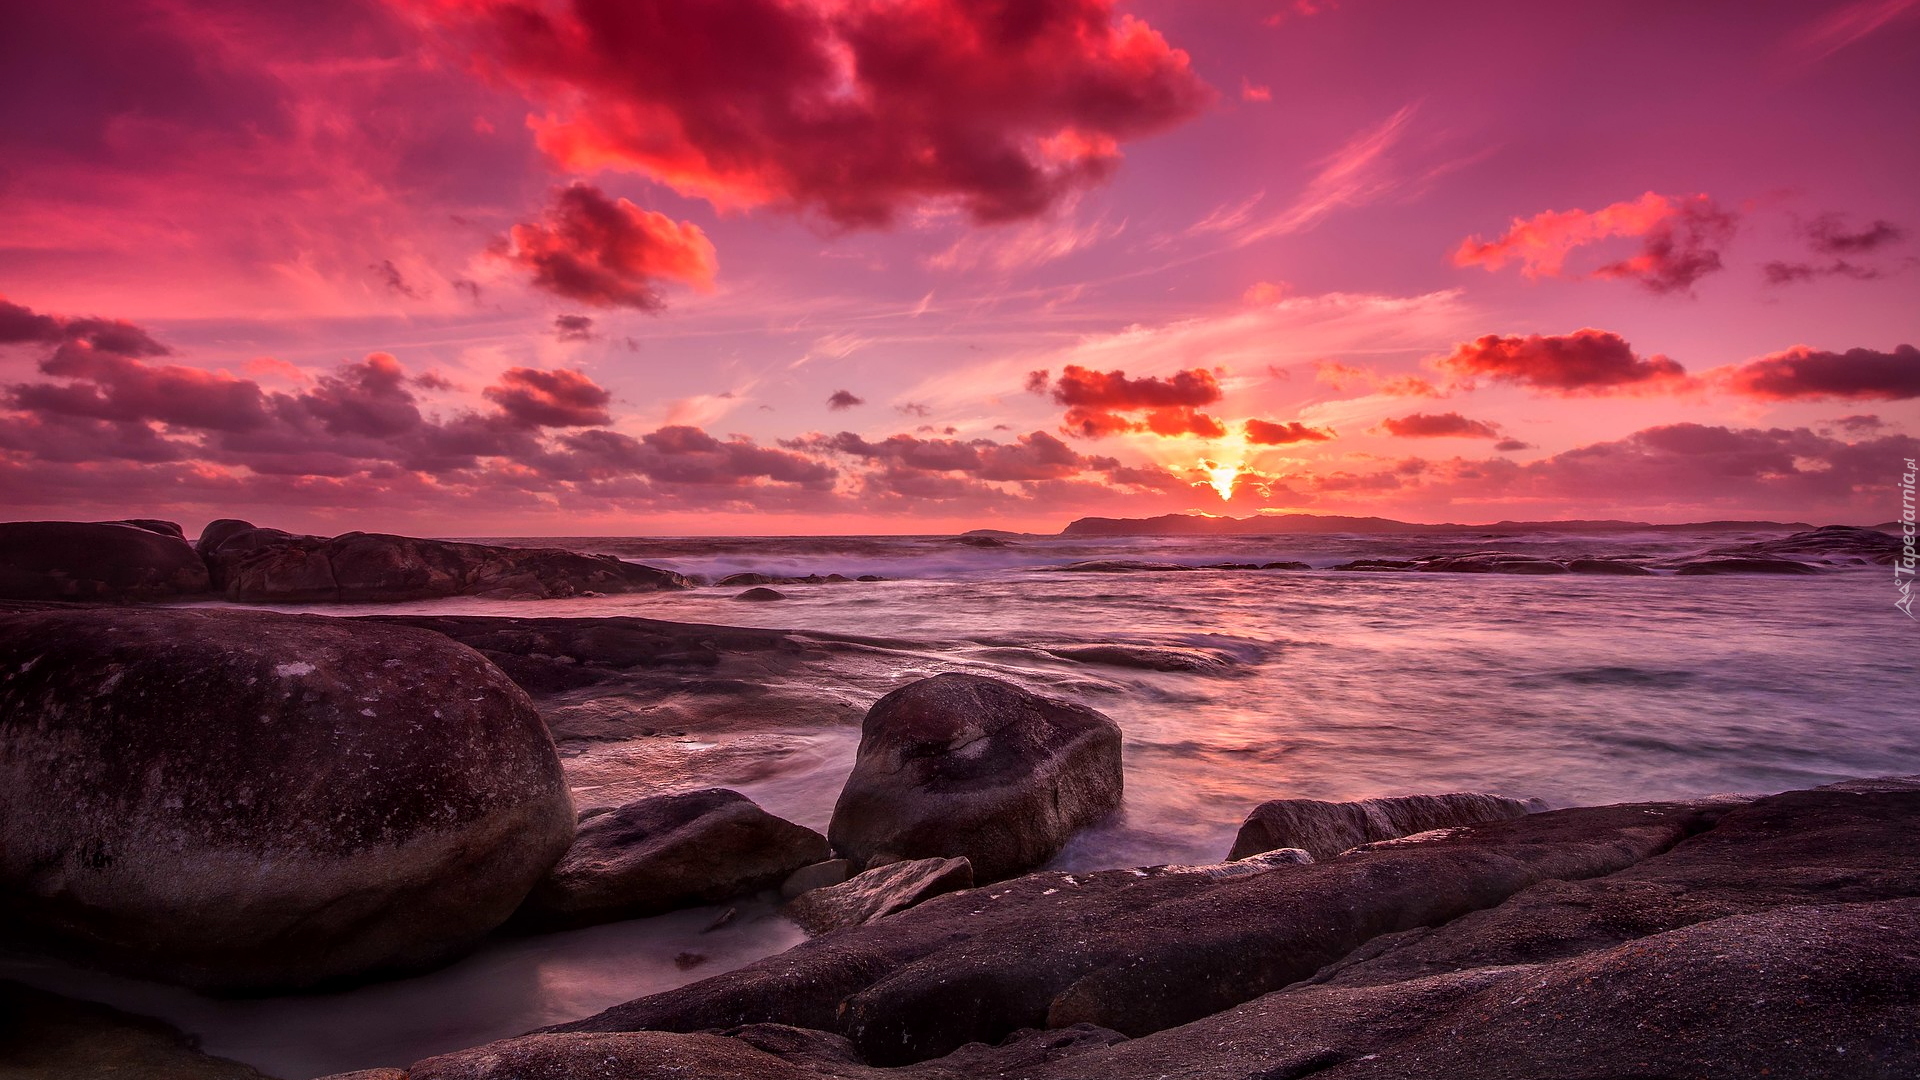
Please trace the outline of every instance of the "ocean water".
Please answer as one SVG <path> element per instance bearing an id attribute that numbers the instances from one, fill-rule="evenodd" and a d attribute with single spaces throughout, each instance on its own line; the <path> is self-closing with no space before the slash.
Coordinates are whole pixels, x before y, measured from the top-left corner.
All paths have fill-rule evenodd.
<path id="1" fill-rule="evenodd" d="M 1628 554 L 1658 561 L 1745 539 L 1728 533 L 1505 537 L 1016 538 L 1009 547 L 973 548 L 949 538 L 531 539 L 714 578 L 730 573 L 880 575 L 885 581 L 776 585 L 790 599 L 756 605 L 732 599 L 739 587 L 559 601 L 449 600 L 400 605 L 288 608 L 344 615 L 392 611 L 530 616 L 622 615 L 856 635 L 890 642 L 901 682 L 947 669 L 999 674 L 1077 698 L 1115 718 L 1125 732 L 1126 806 L 1118 818 L 1077 838 L 1055 863 L 1064 869 L 1220 861 L 1245 813 L 1261 801 L 1471 790 L 1541 798 L 1555 806 L 1787 789 L 1865 775 L 1920 773 L 1914 658 L 1920 626 L 1896 609 L 1891 569 L 1862 565 L 1815 576 L 1642 577 L 1210 570 L 1089 573 L 1062 569 L 1088 559 L 1166 564 L 1301 561 L 1320 568 L 1355 559 L 1494 549 L 1555 557 Z M 206 1046 L 292 1080 L 349 1068 L 395 1064 L 585 1013 L 780 951 L 800 936 L 769 910 L 749 904 L 728 928 L 700 934 L 715 912 L 687 913 L 544 938 L 500 940 L 444 972 L 341 994 L 230 1002 L 23 961 L 0 963 L 0 973 L 170 1019 L 202 1037 Z M 643 750 L 677 755 L 673 786 L 734 786 L 772 811 L 823 831 L 857 745 L 857 708 L 843 725 L 787 725 L 780 716 Z M 1106 643 L 1175 650 L 1198 670 L 1158 671 L 1062 659 L 1059 650 Z M 619 780 L 626 745 L 564 748 L 583 803 Z"/>

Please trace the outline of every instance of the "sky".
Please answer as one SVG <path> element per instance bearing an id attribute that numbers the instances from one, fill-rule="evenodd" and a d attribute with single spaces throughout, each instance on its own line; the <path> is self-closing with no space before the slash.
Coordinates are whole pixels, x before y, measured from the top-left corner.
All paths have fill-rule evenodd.
<path id="1" fill-rule="evenodd" d="M 7 518 L 238 517 L 294 530 L 487 535 L 934 533 L 981 527 L 1050 532 L 1083 515 L 1361 513 L 1412 521 L 1769 519 L 1869 524 L 1899 517 L 1899 477 L 1920 446 L 1920 0 L 1564 0 L 556 0 L 25 0 L 0 32 L 0 510 Z"/>

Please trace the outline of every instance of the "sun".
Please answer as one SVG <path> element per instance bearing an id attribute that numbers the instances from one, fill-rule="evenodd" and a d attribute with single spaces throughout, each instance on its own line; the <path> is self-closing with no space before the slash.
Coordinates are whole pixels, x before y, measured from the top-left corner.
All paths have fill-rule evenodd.
<path id="1" fill-rule="evenodd" d="M 1223 502 L 1231 500 L 1235 480 L 1242 471 L 1242 466 L 1237 464 L 1227 465 L 1202 460 L 1200 468 L 1208 477 L 1208 483 L 1216 490 Z"/>

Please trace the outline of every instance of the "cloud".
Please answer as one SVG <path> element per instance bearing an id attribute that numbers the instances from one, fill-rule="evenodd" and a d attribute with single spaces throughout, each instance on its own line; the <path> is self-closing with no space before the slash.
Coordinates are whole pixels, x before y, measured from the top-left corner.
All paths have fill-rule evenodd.
<path id="1" fill-rule="evenodd" d="M 1272 446 L 1308 442 L 1328 441 L 1335 437 L 1333 431 L 1312 428 L 1297 421 L 1279 423 L 1256 419 L 1245 420 L 1244 431 L 1247 442 L 1254 445 Z"/>
<path id="2" fill-rule="evenodd" d="M 131 323 L 94 317 L 66 317 L 40 313 L 0 296 L 0 345 L 23 345 L 78 346 L 92 351 L 130 357 L 146 357 L 166 355 L 172 351 L 156 340 L 145 330 Z"/>
<path id="3" fill-rule="evenodd" d="M 1821 277 L 1844 277 L 1856 280 L 1875 280 L 1885 275 L 1877 268 L 1861 266 L 1842 260 L 1835 260 L 1832 264 L 1820 265 L 1805 262 L 1791 263 L 1777 260 L 1763 264 L 1763 276 L 1767 284 L 1776 286 L 1789 284 L 1809 282 Z"/>
<path id="4" fill-rule="evenodd" d="M 522 427 L 582 427 L 608 424 L 612 421 L 607 409 L 612 395 L 582 373 L 568 369 L 543 370 L 515 367 L 503 373 L 496 384 L 483 390 L 483 396 L 497 404 L 507 418 Z"/>
<path id="5" fill-rule="evenodd" d="M 1089 439 L 1127 432 L 1150 432 L 1165 436 L 1192 435 L 1209 438 L 1224 436 L 1226 429 L 1218 420 L 1198 411 L 1198 407 L 1220 401 L 1223 393 L 1213 372 L 1203 369 L 1181 370 L 1166 378 L 1150 376 L 1130 378 L 1122 371 L 1099 371 L 1069 364 L 1051 384 L 1051 400 L 1068 408 L 1062 420 L 1070 431 Z M 1049 384 L 1046 371 L 1031 372 L 1026 388 L 1034 393 L 1048 392 Z"/>
<path id="6" fill-rule="evenodd" d="M 594 320 L 589 316 L 577 314 L 560 314 L 555 317 L 553 324 L 555 337 L 562 342 L 575 342 L 591 340 L 595 337 L 593 330 Z"/>
<path id="7" fill-rule="evenodd" d="M 844 389 L 834 390 L 827 400 L 827 407 L 833 411 L 843 411 L 865 404 L 865 399 L 858 397 L 850 391 Z"/>
<path id="8" fill-rule="evenodd" d="M 1878 219 L 1859 229 L 1848 232 L 1841 215 L 1829 213 L 1815 218 L 1804 227 L 1813 250 L 1825 254 L 1838 256 L 1869 253 L 1902 240 L 1907 236 L 1904 230 L 1887 221 Z"/>
<path id="9" fill-rule="evenodd" d="M 1648 192 L 1636 200 L 1616 203 L 1597 210 L 1547 211 L 1525 219 L 1516 218 L 1506 233 L 1488 242 L 1475 235 L 1465 240 L 1451 257 L 1456 266 L 1481 266 L 1491 271 L 1517 261 L 1526 277 L 1591 278 L 1631 280 L 1656 293 L 1688 292 L 1699 279 L 1722 268 L 1721 251 L 1737 229 L 1738 215 L 1720 207 L 1707 195 L 1669 196 Z M 1638 253 L 1600 266 L 1583 275 L 1567 273 L 1566 261 L 1575 249 L 1611 238 L 1638 238 L 1641 243 Z"/>
<path id="10" fill-rule="evenodd" d="M 1826 12 L 1797 31 L 1789 42 L 1789 48 L 1800 56 L 1803 63 L 1816 63 L 1851 45 L 1864 40 L 1901 17 L 1914 7 L 1916 0 L 1854 0 Z"/>
<path id="11" fill-rule="evenodd" d="M 541 148 L 561 168 L 578 174 L 614 168 L 640 173 L 723 209 L 773 205 L 812 211 L 841 226 L 885 226 L 910 209 L 951 203 L 982 223 L 1033 217 L 1114 172 L 1123 142 L 1163 131 L 1197 114 L 1213 95 L 1190 71 L 1188 57 L 1139 19 L 1114 13 L 1112 0 L 1052 0 L 1043 4 L 982 4 L 964 0 L 898 0 L 887 4 L 792 3 L 781 0 L 735 0 L 722 4 L 645 0 L 624 4 L 531 5 L 511 0 L 410 0 L 405 5 L 437 35 L 459 40 L 481 72 L 524 93 L 541 109 L 528 118 Z"/>
<path id="12" fill-rule="evenodd" d="M 597 307 L 628 307 L 652 312 L 666 304 L 657 287 L 661 281 L 678 281 L 703 289 L 711 288 L 718 264 L 714 247 L 698 226 L 688 222 L 676 224 L 663 214 L 639 208 L 625 199 L 612 199 L 597 188 L 583 183 L 560 189 L 540 223 L 514 225 L 500 250 L 511 263 L 531 274 L 534 286 L 555 295 Z"/>
<path id="13" fill-rule="evenodd" d="M 1513 452 L 1533 449 L 1534 445 L 1515 438 L 1504 438 L 1494 444 L 1494 450 L 1502 452 Z"/>
<path id="14" fill-rule="evenodd" d="M 1113 468 L 1113 459 L 1085 457 L 1053 435 L 1038 431 L 1017 437 L 1011 444 L 987 440 L 925 439 L 901 433 L 874 443 L 848 431 L 832 435 L 813 435 L 783 443 L 788 448 L 839 454 L 881 464 L 891 473 L 960 473 L 978 480 L 1000 482 L 1033 481 L 1071 477 L 1091 468 Z"/>
<path id="15" fill-rule="evenodd" d="M 319 419 L 331 434 L 388 437 L 415 430 L 423 421 L 412 394 L 406 389 L 407 377 L 399 361 L 390 354 L 375 351 L 358 364 L 345 364 L 335 373 L 318 377 L 314 389 L 298 398 L 307 413 Z"/>
<path id="16" fill-rule="evenodd" d="M 1425 438 L 1453 437 L 1498 439 L 1502 437 L 1497 424 L 1468 418 L 1457 412 L 1437 413 L 1439 414 L 1415 413 L 1402 417 L 1385 419 L 1379 427 L 1384 433 L 1398 437 Z"/>
<path id="17" fill-rule="evenodd" d="M 1592 329 L 1583 329 L 1567 335 L 1487 335 L 1457 346 L 1452 353 L 1434 362 L 1439 369 L 1470 380 L 1480 377 L 1527 386 L 1540 392 L 1560 396 L 1593 396 L 1671 392 L 1693 386 L 1682 365 L 1663 356 L 1641 357 L 1618 334 Z"/>
<path id="18" fill-rule="evenodd" d="M 1442 397 L 1442 391 L 1426 378 L 1416 375 L 1385 375 L 1370 368 L 1327 360 L 1315 361 L 1316 380 L 1341 391 L 1362 387 L 1370 393 L 1396 397 Z"/>
<path id="19" fill-rule="evenodd" d="M 1733 367 L 1708 374 L 1732 392 L 1761 400 L 1906 400 L 1920 397 L 1920 349 L 1903 344 L 1888 352 L 1856 347 L 1843 353 L 1819 350 L 1801 345 Z"/>
<path id="20" fill-rule="evenodd" d="M 421 293 L 408 283 L 404 276 L 391 259 L 384 259 L 380 262 L 369 266 L 368 270 L 375 274 L 389 293 L 411 299 L 421 299 Z"/>

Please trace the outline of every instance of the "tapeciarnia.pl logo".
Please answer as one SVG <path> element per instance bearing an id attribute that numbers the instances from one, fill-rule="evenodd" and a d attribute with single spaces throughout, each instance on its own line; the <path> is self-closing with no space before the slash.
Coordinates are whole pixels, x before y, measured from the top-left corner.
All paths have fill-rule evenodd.
<path id="1" fill-rule="evenodd" d="M 1912 587 L 1916 569 L 1916 520 L 1915 491 L 1916 473 L 1920 473 L 1915 459 L 1904 459 L 1905 470 L 1901 477 L 1902 508 L 1901 527 L 1903 542 L 1902 552 L 1894 563 L 1895 583 L 1899 595 L 1894 604 L 1910 618 L 1917 618 L 1914 613 Z"/>

